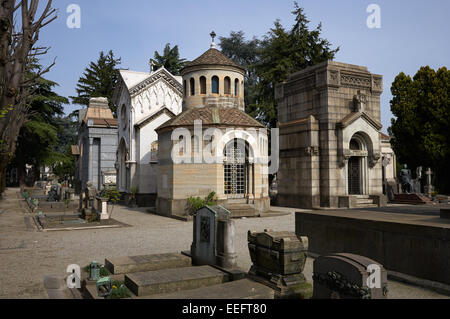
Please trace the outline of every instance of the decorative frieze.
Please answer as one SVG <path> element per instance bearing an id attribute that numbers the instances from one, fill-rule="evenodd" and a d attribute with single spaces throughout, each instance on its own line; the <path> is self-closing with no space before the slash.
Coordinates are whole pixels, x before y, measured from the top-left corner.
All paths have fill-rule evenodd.
<path id="1" fill-rule="evenodd" d="M 370 76 L 365 76 L 342 73 L 341 71 L 341 84 L 342 86 L 346 86 L 360 88 L 369 88 L 370 90 L 372 84 Z"/>
<path id="2" fill-rule="evenodd" d="M 372 91 L 377 93 L 381 93 L 383 90 L 383 84 L 382 77 L 380 76 L 376 76 L 372 75 Z"/>

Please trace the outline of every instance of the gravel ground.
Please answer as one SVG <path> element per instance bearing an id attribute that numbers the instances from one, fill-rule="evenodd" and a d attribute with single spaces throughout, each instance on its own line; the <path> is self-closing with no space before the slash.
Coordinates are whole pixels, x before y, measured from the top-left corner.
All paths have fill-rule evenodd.
<path id="1" fill-rule="evenodd" d="M 192 222 L 184 222 L 147 213 L 141 208 L 133 209 L 116 205 L 112 217 L 132 227 L 108 229 L 40 232 L 36 229 L 29 213 L 19 207 L 17 196 L 18 189 L 8 189 L 5 193 L 4 199 L 0 201 L 0 298 L 48 298 L 43 283 L 44 276 L 51 274 L 64 276 L 68 265 L 77 264 L 82 267 L 94 260 L 103 263 L 106 257 L 175 252 L 190 249 L 192 238 Z M 295 231 L 294 214 L 292 210 L 288 215 L 275 217 L 242 219 L 236 220 L 236 241 L 238 257 L 238 266 L 247 271 L 251 264 L 247 246 L 247 231 L 261 231 L 265 229 Z M 450 298 L 431 291 L 397 282 L 389 281 L 390 298 L 402 298 L 406 299 L 417 298 Z M 308 259 L 304 273 L 308 280 L 312 282 L 312 259 Z"/>

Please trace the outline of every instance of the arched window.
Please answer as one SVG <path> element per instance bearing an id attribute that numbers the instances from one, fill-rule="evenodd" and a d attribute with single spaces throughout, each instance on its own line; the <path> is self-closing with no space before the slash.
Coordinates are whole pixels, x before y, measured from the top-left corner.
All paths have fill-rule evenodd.
<path id="1" fill-rule="evenodd" d="M 206 77 L 202 76 L 201 78 L 200 76 L 200 94 L 206 94 Z"/>
<path id="2" fill-rule="evenodd" d="M 236 79 L 234 85 L 235 96 L 239 96 L 239 79 Z"/>
<path id="3" fill-rule="evenodd" d="M 212 93 L 219 94 L 219 78 L 217 76 L 213 76 L 212 79 Z"/>
<path id="4" fill-rule="evenodd" d="M 190 95 L 193 96 L 195 95 L 195 82 L 194 78 L 191 78 L 190 81 Z"/>
<path id="5" fill-rule="evenodd" d="M 224 94 L 231 94 L 231 79 L 229 77 L 225 77 L 224 82 Z"/>
<path id="6" fill-rule="evenodd" d="M 186 97 L 187 95 L 187 85 L 186 80 L 184 80 L 183 85 L 184 96 Z"/>

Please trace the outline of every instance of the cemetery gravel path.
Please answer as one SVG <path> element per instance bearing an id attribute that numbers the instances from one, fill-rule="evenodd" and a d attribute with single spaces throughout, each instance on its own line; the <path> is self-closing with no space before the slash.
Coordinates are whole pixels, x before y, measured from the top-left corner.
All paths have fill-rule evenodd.
<path id="1" fill-rule="evenodd" d="M 106 257 L 175 252 L 189 250 L 192 239 L 192 222 L 184 222 L 147 213 L 143 208 L 133 209 L 119 206 L 115 207 L 112 218 L 132 226 L 120 228 L 88 230 L 39 232 L 34 225 L 32 215 L 25 210 L 22 201 L 17 198 L 18 189 L 11 188 L 6 190 L 4 197 L 0 202 L 0 298 L 48 298 L 42 282 L 45 275 L 54 274 L 63 277 L 68 265 L 77 264 L 83 267 L 93 260 L 103 263 Z M 285 209 L 293 212 L 285 216 L 243 219 L 236 220 L 236 241 L 238 257 L 238 266 L 247 271 L 251 264 L 247 246 L 247 230 L 262 231 L 266 229 L 294 231 L 295 227 L 293 210 Z M 392 281 L 389 281 L 390 298 L 450 298 L 431 291 Z M 312 259 L 308 258 L 304 273 L 308 280 L 312 282 Z"/>

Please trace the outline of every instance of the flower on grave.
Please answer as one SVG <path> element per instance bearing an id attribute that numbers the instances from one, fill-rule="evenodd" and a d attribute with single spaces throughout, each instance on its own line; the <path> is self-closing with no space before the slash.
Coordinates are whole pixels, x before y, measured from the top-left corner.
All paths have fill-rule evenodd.
<path id="1" fill-rule="evenodd" d="M 113 285 L 112 287 L 113 289 L 117 289 L 117 286 Z"/>

